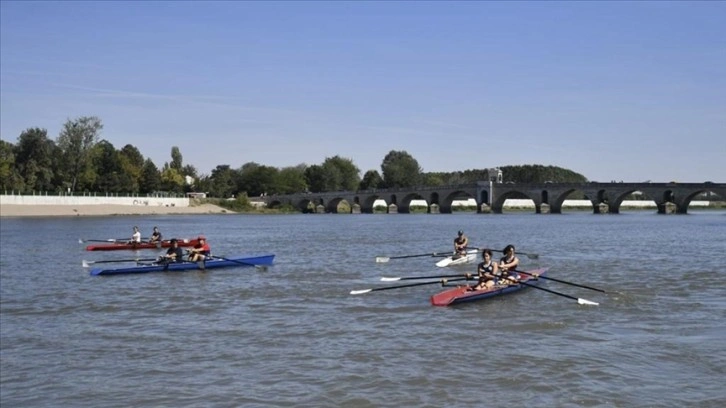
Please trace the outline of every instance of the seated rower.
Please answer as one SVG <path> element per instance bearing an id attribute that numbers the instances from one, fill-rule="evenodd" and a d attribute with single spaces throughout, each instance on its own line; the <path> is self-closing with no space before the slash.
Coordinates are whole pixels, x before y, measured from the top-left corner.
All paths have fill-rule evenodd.
<path id="1" fill-rule="evenodd" d="M 504 251 L 504 256 L 500 260 L 499 264 L 499 268 L 508 275 L 512 277 L 514 281 L 520 279 L 519 274 L 516 273 L 516 269 L 519 265 L 519 259 L 515 253 L 515 247 L 510 244 L 505 247 Z"/>
<path id="2" fill-rule="evenodd" d="M 204 236 L 200 236 L 197 238 L 198 242 L 189 252 L 189 261 L 194 262 L 200 261 L 204 261 L 208 257 L 209 257 L 211 253 L 211 249 L 209 245 L 208 245 Z"/>
<path id="3" fill-rule="evenodd" d="M 134 226 L 133 228 L 133 232 L 132 237 L 130 241 L 128 241 L 128 244 L 136 244 L 141 243 L 141 234 L 138 226 Z"/>
<path id="4" fill-rule="evenodd" d="M 464 234 L 462 230 L 459 230 L 457 236 L 454 240 L 454 252 L 453 259 L 458 259 L 462 257 L 467 255 L 468 238 Z"/>
<path id="5" fill-rule="evenodd" d="M 153 226 L 153 231 L 149 239 L 150 244 L 151 243 L 155 243 L 163 241 L 162 240 L 162 235 L 159 230 L 157 226 Z"/>
<path id="6" fill-rule="evenodd" d="M 497 276 L 499 272 L 498 264 L 492 261 L 492 254 L 491 250 L 486 248 L 482 250 L 482 255 L 483 261 L 478 264 L 477 271 L 479 278 L 479 283 L 473 287 L 473 290 L 479 290 L 491 288 L 496 284 Z"/>
<path id="7" fill-rule="evenodd" d="M 178 244 L 178 239 L 174 238 L 170 240 L 171 246 L 164 255 L 160 256 L 159 262 L 161 263 L 184 262 L 182 248 Z"/>

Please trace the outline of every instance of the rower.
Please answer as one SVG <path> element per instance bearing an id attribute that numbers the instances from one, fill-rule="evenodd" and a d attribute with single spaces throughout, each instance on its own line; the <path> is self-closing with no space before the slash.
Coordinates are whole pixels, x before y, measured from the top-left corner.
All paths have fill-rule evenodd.
<path id="1" fill-rule="evenodd" d="M 199 236 L 197 239 L 198 243 L 189 251 L 189 261 L 193 262 L 202 261 L 209 257 L 211 253 L 211 249 L 204 236 Z"/>
<path id="2" fill-rule="evenodd" d="M 459 230 L 457 236 L 454 240 L 454 255 L 451 259 L 457 259 L 467 255 L 468 238 L 464 234 L 462 230 Z"/>
<path id="3" fill-rule="evenodd" d="M 519 259 L 515 253 L 515 249 L 514 245 L 510 244 L 505 247 L 504 251 L 504 256 L 500 259 L 499 266 L 503 273 L 507 276 L 509 280 L 515 282 L 521 278 L 515 271 L 519 264 Z"/>
<path id="4" fill-rule="evenodd" d="M 149 242 L 152 243 L 161 242 L 162 240 L 162 235 L 159 230 L 157 226 L 153 226 L 153 231 L 149 239 Z"/>
<path id="5" fill-rule="evenodd" d="M 131 244 L 134 244 L 141 243 L 141 234 L 138 226 L 134 226 L 133 228 L 133 232 L 131 240 L 127 243 Z"/>
<path id="6" fill-rule="evenodd" d="M 166 254 L 160 257 L 159 262 L 162 263 L 179 262 L 183 262 L 183 253 L 182 249 L 178 246 L 178 241 L 175 237 L 170 240 L 171 246 L 167 251 Z"/>
<path id="7" fill-rule="evenodd" d="M 479 263 L 477 267 L 477 271 L 479 278 L 479 283 L 473 287 L 473 290 L 479 290 L 491 288 L 498 282 L 499 270 L 498 264 L 492 261 L 492 250 L 484 248 L 482 251 L 482 262 Z"/>

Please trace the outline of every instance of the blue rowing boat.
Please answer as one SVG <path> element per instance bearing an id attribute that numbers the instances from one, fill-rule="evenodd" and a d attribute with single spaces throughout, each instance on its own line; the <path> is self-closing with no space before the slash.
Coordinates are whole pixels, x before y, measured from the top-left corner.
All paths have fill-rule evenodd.
<path id="1" fill-rule="evenodd" d="M 431 297 L 431 303 L 435 306 L 449 306 L 461 303 L 476 301 L 485 299 L 518 291 L 526 287 L 528 285 L 517 284 L 512 285 L 494 286 L 492 288 L 480 290 L 470 290 L 470 285 L 462 285 L 436 294 Z M 526 271 L 527 275 L 520 273 L 520 281 L 532 285 L 537 285 L 540 281 L 527 274 L 535 274 L 542 276 L 547 272 L 548 268 L 543 268 Z"/>
<path id="2" fill-rule="evenodd" d="M 94 276 L 103 275 L 128 274 L 133 274 L 155 272 L 173 272 L 193 270 L 203 270 L 227 267 L 254 266 L 267 266 L 272 265 L 275 254 L 268 255 L 248 256 L 239 256 L 227 258 L 217 257 L 213 257 L 203 262 L 179 262 L 163 264 L 152 263 L 120 268 L 111 269 L 95 268 L 90 271 L 90 275 Z"/>

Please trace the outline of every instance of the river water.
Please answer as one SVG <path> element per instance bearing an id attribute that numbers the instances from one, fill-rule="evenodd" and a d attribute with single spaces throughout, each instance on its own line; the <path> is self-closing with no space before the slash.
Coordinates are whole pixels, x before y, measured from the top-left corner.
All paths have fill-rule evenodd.
<path id="1" fill-rule="evenodd" d="M 585 212 L 550 215 L 523 214 L 232 215 L 45 218 L 3 218 L 0 225 L 0 406 L 9 407 L 495 407 L 726 407 L 726 212 L 694 211 L 687 215 L 659 215 L 647 210 L 614 215 L 596 215 Z M 539 290 L 527 289 L 512 295 L 449 308 L 431 307 L 429 297 L 443 288 L 433 285 L 349 295 L 350 290 L 383 287 L 380 276 L 416 276 L 473 271 L 474 264 L 453 270 L 434 267 L 437 258 L 419 257 L 376 263 L 375 256 L 419 254 L 449 250 L 458 229 L 463 229 L 474 246 L 501 248 L 513 242 L 521 253 L 540 254 L 537 260 L 520 255 L 524 268 L 550 266 L 549 276 L 612 291 L 604 294 L 549 281 L 543 287 L 601 303 L 593 307 Z M 205 233 L 216 255 L 275 253 L 275 264 L 266 271 L 243 267 L 211 271 L 92 277 L 81 261 L 157 256 L 157 251 L 86 252 L 78 240 L 118 238 L 130 235 L 132 225 L 139 225 L 146 236 L 156 224 L 166 236 L 190 237 Z"/>

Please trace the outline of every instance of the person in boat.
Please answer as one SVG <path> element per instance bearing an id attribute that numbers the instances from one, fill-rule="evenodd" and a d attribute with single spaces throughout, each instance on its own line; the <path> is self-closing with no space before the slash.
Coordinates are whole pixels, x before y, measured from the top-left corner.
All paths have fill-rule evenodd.
<path id="1" fill-rule="evenodd" d="M 150 244 L 151 243 L 155 243 L 163 241 L 162 240 L 162 235 L 159 230 L 157 226 L 153 226 L 153 231 L 149 239 Z"/>
<path id="2" fill-rule="evenodd" d="M 197 239 L 198 243 L 191 249 L 189 251 L 189 261 L 193 262 L 204 261 L 211 253 L 211 249 L 204 236 L 199 236 Z"/>
<path id="3" fill-rule="evenodd" d="M 453 259 L 457 259 L 467 255 L 468 238 L 464 234 L 462 230 L 459 230 L 457 236 L 454 240 L 454 254 Z"/>
<path id="4" fill-rule="evenodd" d="M 515 281 L 519 279 L 519 274 L 516 273 L 516 269 L 519 265 L 519 259 L 515 253 L 515 246 L 510 244 L 505 247 L 504 251 L 504 256 L 500 260 L 499 267 L 509 280 Z"/>
<path id="5" fill-rule="evenodd" d="M 178 244 L 178 240 L 175 238 L 170 239 L 171 247 L 167 250 L 166 254 L 162 255 L 159 260 L 160 263 L 184 262 L 183 256 L 184 256 L 182 248 Z"/>
<path id="6" fill-rule="evenodd" d="M 472 290 L 481 290 L 490 288 L 496 284 L 500 275 L 498 264 L 492 260 L 492 251 L 486 248 L 482 250 L 482 262 L 479 263 L 477 267 L 477 271 L 479 279 L 479 283 L 472 288 Z"/>
<path id="7" fill-rule="evenodd" d="M 139 229 L 138 226 L 134 226 L 133 228 L 133 232 L 131 240 L 127 243 L 132 244 L 137 243 L 141 243 L 141 234 Z"/>

